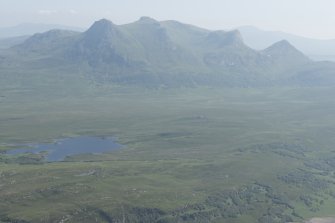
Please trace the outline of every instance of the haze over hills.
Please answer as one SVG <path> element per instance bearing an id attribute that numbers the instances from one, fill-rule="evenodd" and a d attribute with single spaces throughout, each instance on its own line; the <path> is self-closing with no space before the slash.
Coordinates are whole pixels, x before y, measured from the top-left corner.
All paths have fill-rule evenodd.
<path id="1" fill-rule="evenodd" d="M 22 43 L 31 36 L 27 35 L 24 35 L 24 36 L 11 37 L 0 39 L 0 49 L 7 49 L 11 47 Z"/>
<path id="2" fill-rule="evenodd" d="M 311 217 L 332 215 L 335 202 L 334 152 L 335 104 L 332 97 L 335 93 L 335 62 L 315 62 L 286 40 L 280 40 L 263 49 L 255 50 L 244 43 L 243 35 L 238 31 L 208 30 L 176 21 L 159 21 L 143 16 L 138 21 L 121 26 L 105 19 L 98 20 L 84 32 L 60 29 L 53 29 L 19 39 L 7 39 L 7 46 L 15 44 L 9 48 L 0 50 L 0 200 L 0 222 L 68 222 L 89 223 L 93 222 L 204 223 L 218 222 L 233 223 L 277 223 L 300 222 Z M 110 140 L 108 147 L 117 142 L 118 150 L 101 153 L 100 142 Z M 51 155 L 59 150 L 63 159 L 51 159 Z"/>
<path id="3" fill-rule="evenodd" d="M 318 61 L 326 60 L 335 61 L 335 39 L 324 40 L 309 38 L 279 31 L 267 31 L 251 26 L 243 26 L 241 27 L 237 27 L 243 37 L 245 44 L 254 49 L 258 50 L 262 50 L 279 41 L 286 40 L 313 60 L 320 60 Z M 0 28 L 0 49 L 8 48 L 17 44 L 21 43 L 33 34 L 45 32 L 54 29 L 60 29 L 78 31 L 85 31 L 85 29 L 80 27 L 76 27 L 54 24 L 45 24 L 25 23 L 14 26 Z"/>
<path id="4" fill-rule="evenodd" d="M 317 60 L 335 60 L 335 39 L 321 40 L 303 37 L 279 31 L 267 31 L 251 26 L 244 26 L 236 28 L 241 32 L 246 44 L 252 48 L 259 50 L 264 49 L 270 45 L 276 42 L 284 39 L 287 40 L 298 49 L 307 55 L 311 58 Z"/>
<path id="5" fill-rule="evenodd" d="M 56 24 L 48 24 L 28 23 L 24 23 L 15 26 L 7 27 L 1 27 L 0 30 L 0 49 L 5 49 L 21 43 L 25 41 L 27 39 L 33 34 L 46 32 L 53 29 L 71 30 L 76 31 L 84 31 L 84 29 L 79 27 L 68 26 Z"/>
<path id="6" fill-rule="evenodd" d="M 36 33 L 39 33 L 48 31 L 52 29 L 61 29 L 79 31 L 84 31 L 84 29 L 79 27 L 68 26 L 56 24 L 52 24 L 34 23 L 25 23 L 14 26 L 8 27 L 1 27 L 0 30 L 0 39 L 13 37 L 22 36 L 27 36 L 32 35 Z"/>
<path id="7" fill-rule="evenodd" d="M 63 30 L 53 30 L 43 33 L 35 34 L 22 43 L 4 51 L 1 58 L 1 68 L 15 73 L 19 70 L 35 72 L 48 72 L 52 79 L 52 73 L 65 73 L 83 74 L 91 80 L 104 83 L 133 84 L 148 86 L 192 86 L 199 85 L 222 86 L 251 86 L 288 85 L 304 85 L 309 84 L 324 85 L 334 84 L 335 65 L 331 63 L 318 63 L 312 61 L 286 41 L 280 41 L 262 51 L 256 51 L 244 44 L 240 31 L 211 31 L 175 21 L 166 21 L 160 22 L 148 17 L 142 17 L 136 22 L 124 25 L 116 25 L 105 19 L 97 21 L 85 33 Z"/>

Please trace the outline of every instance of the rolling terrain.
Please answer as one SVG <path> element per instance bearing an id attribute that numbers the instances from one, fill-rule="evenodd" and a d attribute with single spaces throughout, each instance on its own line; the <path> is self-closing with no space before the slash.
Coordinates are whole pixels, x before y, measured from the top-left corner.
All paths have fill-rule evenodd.
<path id="1" fill-rule="evenodd" d="M 15 26 L 3 27 L 0 28 L 0 39 L 22 36 L 28 36 L 32 35 L 36 33 L 41 33 L 54 29 L 61 29 L 68 30 L 83 31 L 83 29 L 79 27 L 68 26 L 55 24 L 50 24 L 28 23 L 24 23 Z"/>
<path id="2" fill-rule="evenodd" d="M 7 89 L 1 103 L 1 149 L 7 150 L 18 144 L 52 142 L 56 138 L 86 135 L 95 136 L 114 136 L 118 142 L 126 147 L 121 150 L 101 155 L 85 154 L 66 158 L 65 162 L 48 163 L 43 160 L 43 155 L 24 154 L 13 156 L 1 154 L 1 217 L 1 222 L 95 222 L 291 222 L 316 217 L 327 217 L 333 214 L 335 183 L 333 172 L 334 153 L 333 148 L 333 119 L 334 101 L 324 96 L 334 94 L 334 89 L 325 88 L 275 89 L 213 89 L 199 88 L 195 89 L 161 90 L 128 89 L 116 87 L 109 89 L 97 87 L 84 92 L 42 95 L 30 89 L 20 90 Z"/>
<path id="3" fill-rule="evenodd" d="M 334 109 L 334 64 L 329 62 L 314 62 L 286 41 L 281 41 L 264 50 L 256 51 L 245 45 L 238 31 L 210 31 L 173 21 L 158 22 L 146 16 L 133 23 L 119 26 L 105 19 L 96 22 L 85 32 L 55 30 L 33 35 L 21 44 L 0 52 L 0 222 L 157 222 L 162 223 L 177 222 L 272 223 L 300 222 L 319 217 L 333 217 L 335 201 Z M 62 162 L 46 162 L 44 153 L 8 155 L 6 151 L 19 148 L 23 145 L 51 143 L 58 139 L 77 136 L 96 136 L 113 137 L 124 148 L 104 154 L 82 154 L 68 157 Z"/>

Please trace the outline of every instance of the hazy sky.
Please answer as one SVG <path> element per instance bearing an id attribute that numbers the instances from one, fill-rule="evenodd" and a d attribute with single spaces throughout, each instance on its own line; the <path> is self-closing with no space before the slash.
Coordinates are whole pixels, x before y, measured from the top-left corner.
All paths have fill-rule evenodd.
<path id="1" fill-rule="evenodd" d="M 103 18 L 107 18 L 118 24 L 122 24 L 132 22 L 143 16 L 149 16 L 159 20 L 167 20 L 171 19 L 200 26 L 205 28 L 214 29 L 227 29 L 244 25 L 251 25 L 268 30 L 279 30 L 310 37 L 326 39 L 329 38 L 335 38 L 335 0 L 0 0 L 0 27 L 16 25 L 20 23 L 48 23 L 69 25 L 74 26 L 87 27 L 96 20 Z"/>

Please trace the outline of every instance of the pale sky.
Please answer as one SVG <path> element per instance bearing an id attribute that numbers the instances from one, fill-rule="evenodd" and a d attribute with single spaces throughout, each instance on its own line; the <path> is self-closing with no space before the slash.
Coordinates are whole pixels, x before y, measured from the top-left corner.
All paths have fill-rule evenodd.
<path id="1" fill-rule="evenodd" d="M 102 18 L 106 18 L 117 24 L 129 23 L 137 20 L 142 16 L 148 16 L 158 20 L 176 20 L 187 23 L 214 30 L 219 29 L 228 29 L 240 26 L 251 25 L 267 30 L 274 30 L 283 31 L 308 37 L 323 39 L 335 39 L 335 0 L 0 0 L 0 27 L 4 27 L 16 25 L 22 23 L 41 23 L 58 24 L 82 27 L 89 27 L 93 22 Z"/>

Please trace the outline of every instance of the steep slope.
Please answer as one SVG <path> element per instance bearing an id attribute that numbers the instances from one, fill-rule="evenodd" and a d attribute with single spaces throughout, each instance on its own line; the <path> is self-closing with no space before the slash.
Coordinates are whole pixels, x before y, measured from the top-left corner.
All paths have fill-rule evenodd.
<path id="1" fill-rule="evenodd" d="M 192 68 L 192 67 L 196 61 L 193 55 L 181 44 L 177 42 L 171 37 L 171 32 L 159 22 L 151 18 L 147 17 L 142 17 L 137 21 L 133 23 L 121 26 L 121 28 L 130 35 L 132 39 L 137 45 L 138 53 L 142 59 L 146 64 L 152 68 L 157 72 L 164 70 L 169 70 L 173 67 L 182 70 L 185 68 L 186 70 Z"/>
<path id="2" fill-rule="evenodd" d="M 294 59 L 295 64 L 296 63 L 304 63 L 309 61 L 309 60 L 303 53 L 298 50 L 286 40 L 282 40 L 276 43 L 275 43 L 261 52 L 265 54 L 267 56 L 271 58 L 275 61 L 280 60 L 286 60 L 285 62 L 290 62 L 287 60 L 290 60 Z"/>
<path id="3" fill-rule="evenodd" d="M 201 40 L 207 36 L 210 31 L 205 29 L 200 28 L 192 25 L 180 23 L 180 22 L 172 20 L 170 20 L 166 21 L 160 22 L 161 26 L 165 28 L 167 31 L 171 39 L 178 44 L 187 48 L 190 50 L 199 44 Z"/>
<path id="4" fill-rule="evenodd" d="M 125 36 L 119 29 L 118 27 L 111 22 L 104 19 L 94 23 L 87 31 L 80 35 L 77 42 L 76 41 L 70 49 L 66 49 L 69 51 L 69 55 L 74 61 L 78 62 L 83 61 L 87 61 L 89 65 L 95 68 L 103 64 L 111 64 L 122 67 L 127 64 L 125 52 L 127 46 L 130 42 Z"/>
<path id="5" fill-rule="evenodd" d="M 204 52 L 204 60 L 206 64 L 210 66 L 229 67 L 235 67 L 248 66 L 258 57 L 258 53 L 245 45 L 239 32 L 237 31 L 226 32 L 222 31 L 213 31 L 208 34 L 202 43 L 202 47 Z"/>
<path id="6" fill-rule="evenodd" d="M 311 58 L 317 60 L 330 60 L 334 61 L 335 55 L 335 40 L 333 39 L 327 40 L 323 40 L 308 38 L 287 33 L 278 31 L 267 31 L 259 29 L 255 27 L 249 26 L 244 26 L 236 28 L 241 32 L 246 44 L 254 49 L 258 50 L 262 50 L 275 43 L 283 39 L 285 39 L 294 45 L 298 49 Z"/>
<path id="7" fill-rule="evenodd" d="M 277 71 L 277 72 L 281 73 L 281 78 L 284 76 L 288 76 L 292 75 L 292 69 L 299 69 L 303 67 L 307 64 L 312 63 L 312 61 L 287 41 L 286 40 L 282 40 L 276 43 L 275 43 L 269 47 L 264 50 L 260 51 L 260 53 L 267 57 L 267 61 L 272 69 Z"/>
<path id="8" fill-rule="evenodd" d="M 9 67 L 13 64 L 18 65 L 24 70 L 27 68 L 44 70 L 53 69 L 58 71 L 82 74 L 92 80 L 104 83 L 138 84 L 148 86 L 192 86 L 196 85 L 239 86 L 250 86 L 271 85 L 285 82 L 284 79 L 292 80 L 294 75 L 305 73 L 321 75 L 319 72 L 325 73 L 324 78 L 332 74 L 332 66 L 327 66 L 322 70 L 322 64 L 318 64 L 320 69 L 309 71 L 305 68 L 312 67 L 314 63 L 303 54 L 286 41 L 281 41 L 262 51 L 256 51 L 245 45 L 241 35 L 239 31 L 210 31 L 174 21 L 159 22 L 149 17 L 143 17 L 134 23 L 123 25 L 116 25 L 105 19 L 95 22 L 87 31 L 82 33 L 59 30 L 53 30 L 40 34 L 36 34 L 29 38 L 25 42 L 6 51 L 3 55 L 2 63 Z"/>

